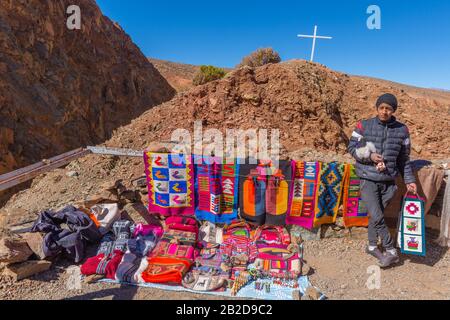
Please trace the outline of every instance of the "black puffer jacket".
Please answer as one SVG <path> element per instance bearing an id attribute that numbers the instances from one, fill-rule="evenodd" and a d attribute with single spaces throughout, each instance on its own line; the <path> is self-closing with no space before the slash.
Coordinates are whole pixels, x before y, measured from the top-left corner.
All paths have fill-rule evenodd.
<path id="1" fill-rule="evenodd" d="M 410 162 L 410 152 L 411 148 L 409 130 L 405 125 L 397 121 L 393 116 L 390 121 L 386 123 L 383 122 L 377 117 L 366 120 L 360 121 L 352 135 L 348 148 L 348 152 L 356 159 L 356 173 L 361 178 L 376 181 L 393 181 L 397 175 L 401 174 L 406 184 L 414 183 L 415 179 Z M 387 169 L 385 172 L 378 172 L 373 162 L 368 158 L 363 158 L 359 157 L 356 151 L 357 149 L 365 146 L 366 142 L 372 142 L 376 148 L 376 152 L 383 155 Z"/>

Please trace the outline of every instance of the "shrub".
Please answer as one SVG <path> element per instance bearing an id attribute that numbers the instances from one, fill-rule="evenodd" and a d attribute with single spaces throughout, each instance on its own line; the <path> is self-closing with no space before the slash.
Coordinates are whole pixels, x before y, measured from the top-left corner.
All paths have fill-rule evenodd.
<path id="1" fill-rule="evenodd" d="M 245 66 L 256 67 L 262 66 L 266 64 L 273 63 L 277 63 L 281 62 L 281 59 L 278 53 L 271 48 L 261 48 L 247 56 L 243 58 L 241 62 L 238 66 L 239 67 Z"/>
<path id="2" fill-rule="evenodd" d="M 226 73 L 224 69 L 215 67 L 210 65 L 206 66 L 207 65 L 202 65 L 199 70 L 194 77 L 193 82 L 194 85 L 201 85 L 209 82 L 212 81 L 220 79 L 224 77 Z"/>

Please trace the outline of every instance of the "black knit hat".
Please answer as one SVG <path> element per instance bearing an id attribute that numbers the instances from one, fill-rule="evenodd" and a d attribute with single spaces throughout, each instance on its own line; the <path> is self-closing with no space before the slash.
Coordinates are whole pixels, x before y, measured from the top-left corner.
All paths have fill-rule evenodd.
<path id="1" fill-rule="evenodd" d="M 396 111 L 398 107 L 398 103 L 397 99 L 393 94 L 388 93 L 381 95 L 377 100 L 376 104 L 377 110 L 381 104 L 385 103 L 391 106 L 394 110 L 394 112 Z"/>

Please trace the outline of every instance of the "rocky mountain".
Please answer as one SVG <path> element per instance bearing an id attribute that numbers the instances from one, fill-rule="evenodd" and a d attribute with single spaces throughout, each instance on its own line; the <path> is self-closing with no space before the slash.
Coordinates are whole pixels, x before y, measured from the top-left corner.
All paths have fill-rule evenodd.
<path id="1" fill-rule="evenodd" d="M 186 91 L 190 89 L 194 86 L 192 82 L 196 73 L 200 70 L 200 66 L 188 64 L 179 63 L 168 61 L 152 58 L 148 58 L 148 59 L 169 83 L 169 84 L 179 92 Z"/>
<path id="2" fill-rule="evenodd" d="M 129 122 L 150 108 L 172 98 L 176 92 L 146 58 L 119 25 L 103 15 L 94 0 L 1 0 L 0 5 L 0 174 L 7 171 L 35 162 L 43 158 L 53 156 L 83 145 L 99 143 L 109 138 L 114 129 Z M 66 12 L 69 5 L 79 5 L 81 12 L 81 30 L 69 30 L 65 24 L 69 16 Z"/>
<path id="3" fill-rule="evenodd" d="M 194 87 L 192 82 L 194 78 L 196 73 L 200 70 L 200 66 L 188 64 L 174 62 L 152 58 L 148 58 L 149 60 L 161 74 L 169 83 L 173 87 L 179 92 L 183 92 L 188 90 Z M 227 73 L 233 69 L 227 68 L 223 68 Z"/>
<path id="4" fill-rule="evenodd" d="M 400 106 L 396 115 L 398 119 L 408 125 L 412 134 L 413 156 L 417 158 L 432 159 L 450 158 L 450 137 L 447 133 L 450 129 L 450 94 L 444 92 L 413 87 L 378 79 L 352 76 L 331 70 L 319 64 L 298 60 L 293 60 L 277 64 L 271 64 L 256 68 L 243 67 L 229 72 L 224 79 L 193 88 L 179 95 L 170 101 L 148 111 L 128 126 L 120 129 L 107 144 L 127 147 L 142 148 L 152 141 L 169 140 L 173 131 L 178 128 L 185 128 L 192 132 L 194 120 L 202 120 L 204 130 L 214 128 L 224 132 L 228 128 L 247 129 L 252 128 L 279 129 L 284 155 L 301 150 L 313 150 L 345 155 L 348 139 L 358 120 L 375 116 L 375 101 L 380 94 L 391 91 L 398 97 Z"/>

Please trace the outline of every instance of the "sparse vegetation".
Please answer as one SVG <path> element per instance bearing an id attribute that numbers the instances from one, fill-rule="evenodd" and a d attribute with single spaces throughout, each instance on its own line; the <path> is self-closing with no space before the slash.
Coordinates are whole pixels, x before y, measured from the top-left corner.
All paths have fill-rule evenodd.
<path id="1" fill-rule="evenodd" d="M 247 56 L 243 58 L 241 62 L 238 66 L 239 67 L 245 66 L 256 67 L 262 66 L 271 63 L 277 63 L 281 62 L 281 59 L 278 53 L 271 48 L 261 48 Z"/>
<path id="2" fill-rule="evenodd" d="M 224 69 L 216 67 L 209 65 L 203 65 L 194 77 L 193 82 L 194 85 L 201 85 L 209 82 L 212 81 L 220 79 L 224 77 L 226 73 Z"/>

